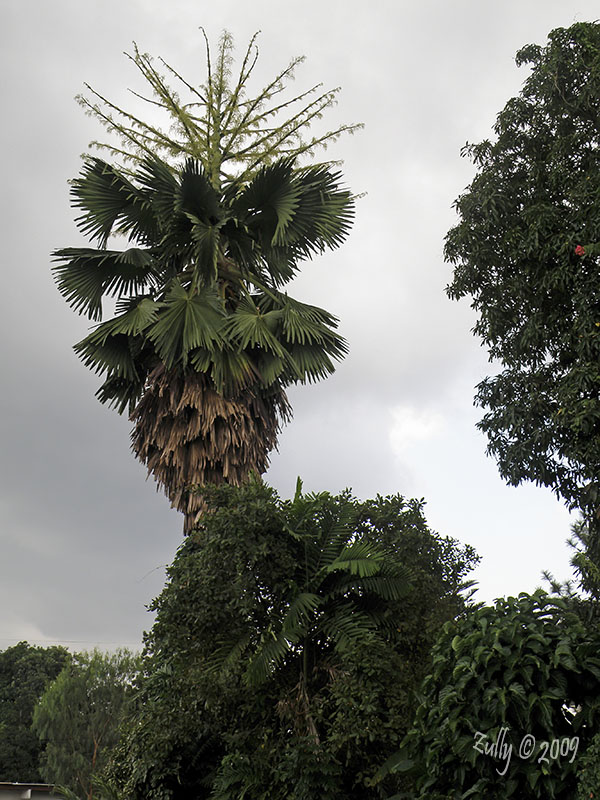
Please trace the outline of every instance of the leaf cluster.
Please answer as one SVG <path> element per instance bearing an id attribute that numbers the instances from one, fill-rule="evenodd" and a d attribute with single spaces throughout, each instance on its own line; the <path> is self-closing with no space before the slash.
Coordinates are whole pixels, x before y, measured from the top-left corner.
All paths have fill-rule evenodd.
<path id="1" fill-rule="evenodd" d="M 98 243 L 100 248 L 68 248 L 56 251 L 54 272 L 59 289 L 74 309 L 94 320 L 101 320 L 103 298 L 116 297 L 117 316 L 100 324 L 74 348 L 87 366 L 106 376 L 97 396 L 122 411 L 133 406 L 144 390 L 147 375 L 155 365 L 206 373 L 217 391 L 231 395 L 249 386 L 280 390 L 291 383 L 317 380 L 333 371 L 333 360 L 341 358 L 348 348 L 336 331 L 337 319 L 322 309 L 296 301 L 278 288 L 296 274 L 299 260 L 340 244 L 352 223 L 353 207 L 351 195 L 339 185 L 339 175 L 320 167 L 296 169 L 289 159 L 261 169 L 248 185 L 233 183 L 222 193 L 215 191 L 199 162 L 189 160 L 181 171 L 172 171 L 163 161 L 148 158 L 131 179 L 98 158 L 88 162 L 72 186 L 73 202 L 82 212 L 78 220 L 83 232 Z M 107 249 L 109 235 L 127 236 L 131 246 L 123 250 Z"/>
<path id="2" fill-rule="evenodd" d="M 586 750 L 581 759 L 578 765 L 577 776 L 577 792 L 575 796 L 575 800 L 589 800 L 592 798 L 600 796 L 600 733 L 597 732 L 590 745 Z"/>

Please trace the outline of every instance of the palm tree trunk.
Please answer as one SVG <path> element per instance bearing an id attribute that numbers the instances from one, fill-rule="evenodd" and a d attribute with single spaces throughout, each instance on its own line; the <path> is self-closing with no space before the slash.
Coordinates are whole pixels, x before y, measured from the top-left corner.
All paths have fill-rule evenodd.
<path id="1" fill-rule="evenodd" d="M 204 509 L 202 496 L 190 490 L 203 484 L 227 482 L 236 485 L 242 484 L 252 472 L 263 474 L 269 466 L 268 454 L 276 445 L 281 425 L 291 417 L 291 408 L 283 390 L 270 396 L 249 387 L 228 398 L 218 393 L 205 373 L 170 371 L 160 364 L 149 376 L 145 393 L 129 417 L 134 424 L 131 436 L 133 453 L 143 462 L 175 507 L 185 515 L 184 532 L 192 531 Z"/>

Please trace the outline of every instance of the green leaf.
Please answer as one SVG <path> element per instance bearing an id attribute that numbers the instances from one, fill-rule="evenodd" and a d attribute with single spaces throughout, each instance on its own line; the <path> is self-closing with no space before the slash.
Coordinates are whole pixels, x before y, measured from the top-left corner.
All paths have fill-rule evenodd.
<path id="1" fill-rule="evenodd" d="M 337 571 L 347 571 L 354 575 L 362 577 L 372 576 L 378 574 L 381 569 L 384 556 L 375 550 L 370 542 L 364 541 L 358 541 L 344 547 L 335 560 L 326 567 L 326 572 L 331 573 Z"/>
<path id="2" fill-rule="evenodd" d="M 236 343 L 239 348 L 243 350 L 249 347 L 263 348 L 280 358 L 285 359 L 287 354 L 274 332 L 277 328 L 281 315 L 281 311 L 277 310 L 262 313 L 250 297 L 246 297 L 241 300 L 236 309 L 228 318 L 225 327 L 226 334 L 231 341 Z"/>
<path id="3" fill-rule="evenodd" d="M 158 318 L 148 331 L 149 338 L 155 344 L 158 355 L 170 369 L 179 359 L 184 365 L 188 362 L 190 351 L 196 348 L 214 349 L 219 347 L 223 340 L 222 333 L 224 314 L 220 299 L 214 290 L 206 287 L 197 291 L 187 290 L 178 282 L 174 282 L 165 299 Z"/>
<path id="4" fill-rule="evenodd" d="M 113 377 L 119 377 L 129 381 L 134 381 L 139 378 L 135 360 L 132 354 L 129 337 L 124 334 L 115 334 L 105 335 L 103 331 L 97 330 L 75 345 L 73 349 L 82 359 L 84 364 L 98 373 L 107 372 Z"/>

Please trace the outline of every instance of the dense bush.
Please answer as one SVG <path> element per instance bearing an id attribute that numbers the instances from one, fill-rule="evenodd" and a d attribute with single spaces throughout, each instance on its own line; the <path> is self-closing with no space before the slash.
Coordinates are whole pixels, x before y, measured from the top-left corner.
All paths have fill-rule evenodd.
<path id="1" fill-rule="evenodd" d="M 529 798 L 543 800 L 571 800 L 575 796 L 578 764 L 600 723 L 600 636 L 596 628 L 591 632 L 570 609 L 570 601 L 540 592 L 497 601 L 495 607 L 482 607 L 447 625 L 433 651 L 433 670 L 422 684 L 422 698 L 413 726 L 396 761 L 397 768 L 412 768 L 417 787 L 416 798 L 432 800 L 501 800 Z"/>

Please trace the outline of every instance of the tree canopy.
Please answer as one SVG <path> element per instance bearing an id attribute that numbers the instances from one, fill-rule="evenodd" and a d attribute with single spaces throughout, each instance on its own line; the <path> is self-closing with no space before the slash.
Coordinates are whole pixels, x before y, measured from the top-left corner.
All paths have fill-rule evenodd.
<path id="1" fill-rule="evenodd" d="M 455 203 L 460 221 L 447 235 L 445 255 L 456 266 L 448 292 L 451 298 L 470 296 L 478 317 L 474 331 L 483 341 L 500 372 L 482 381 L 477 388 L 476 401 L 486 412 L 479 425 L 488 437 L 488 451 L 497 459 L 501 475 L 512 485 L 527 479 L 551 488 L 571 506 L 589 512 L 597 508 L 600 498 L 600 374 L 598 367 L 600 352 L 600 215 L 597 208 L 600 185 L 600 23 L 579 23 L 551 31 L 547 46 L 528 45 L 517 53 L 517 64 L 532 66 L 521 93 L 506 104 L 494 127 L 495 139 L 463 148 L 478 170 L 472 183 Z"/>
<path id="2" fill-rule="evenodd" d="M 99 775 L 105 765 L 109 751 L 117 742 L 119 726 L 130 699 L 138 668 L 138 658 L 125 649 L 109 655 L 96 650 L 92 653 L 75 654 L 45 691 L 34 710 L 32 728 L 44 743 L 41 770 L 45 780 L 64 787 L 77 797 L 91 799 L 94 795 L 93 778 Z"/>
<path id="3" fill-rule="evenodd" d="M 379 787 L 370 784 L 384 753 L 392 754 L 409 725 L 415 704 L 413 690 L 421 680 L 434 638 L 443 623 L 465 609 L 464 578 L 477 560 L 473 550 L 433 534 L 426 525 L 420 503 L 393 496 L 360 503 L 349 495 L 297 494 L 294 500 L 282 502 L 271 488 L 255 480 L 241 488 L 224 485 L 203 491 L 211 512 L 203 516 L 201 529 L 187 537 L 170 569 L 167 587 L 155 602 L 156 622 L 146 641 L 145 665 L 135 713 L 127 720 L 109 772 L 113 784 L 128 797 L 149 800 L 190 797 L 232 800 L 239 798 L 366 800 L 380 798 Z M 388 787 L 392 790 L 400 784 L 392 777 Z"/>

